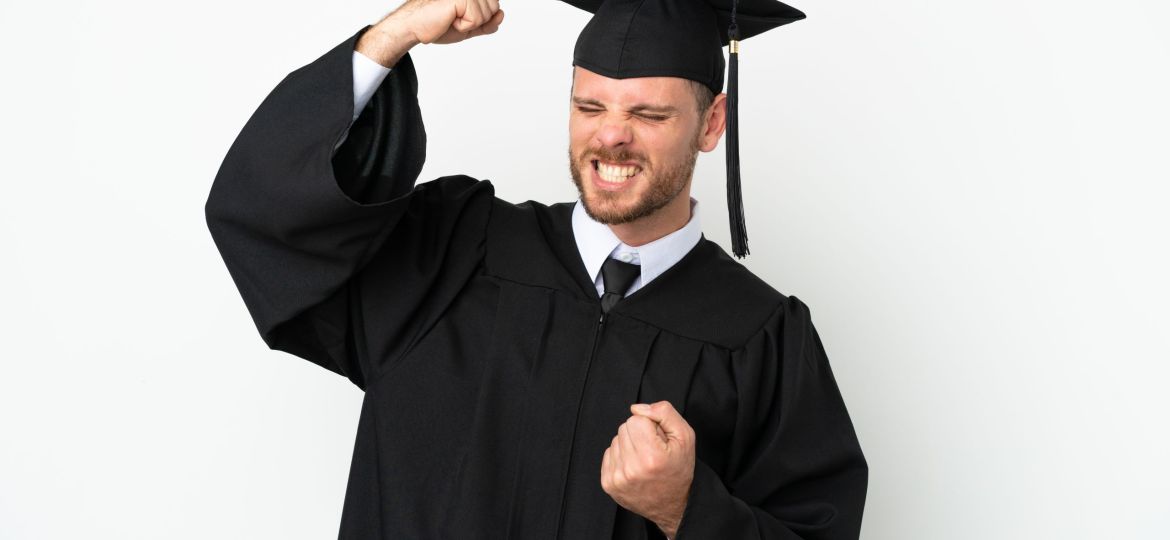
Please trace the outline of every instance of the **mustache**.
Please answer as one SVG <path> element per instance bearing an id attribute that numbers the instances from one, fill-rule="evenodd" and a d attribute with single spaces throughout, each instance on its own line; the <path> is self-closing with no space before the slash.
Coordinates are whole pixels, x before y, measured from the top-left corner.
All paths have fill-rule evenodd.
<path id="1" fill-rule="evenodd" d="M 642 154 L 634 152 L 624 148 L 616 150 L 601 147 L 597 148 L 587 149 L 581 153 L 580 160 L 585 161 L 587 157 L 604 161 L 621 162 L 634 162 L 642 166 L 646 163 L 646 159 Z"/>

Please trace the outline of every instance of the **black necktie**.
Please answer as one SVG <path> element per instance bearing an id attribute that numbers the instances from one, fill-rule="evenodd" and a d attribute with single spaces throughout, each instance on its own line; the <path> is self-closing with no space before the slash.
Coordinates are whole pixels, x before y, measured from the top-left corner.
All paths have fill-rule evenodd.
<path id="1" fill-rule="evenodd" d="M 640 274 L 640 266 L 610 258 L 603 263 L 601 270 L 603 282 L 604 293 L 600 300 L 603 313 L 607 313 L 618 302 Z"/>

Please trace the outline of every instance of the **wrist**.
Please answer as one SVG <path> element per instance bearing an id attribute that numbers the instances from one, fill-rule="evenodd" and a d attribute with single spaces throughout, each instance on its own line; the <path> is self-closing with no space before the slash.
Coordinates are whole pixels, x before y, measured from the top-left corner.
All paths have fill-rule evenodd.
<path id="1" fill-rule="evenodd" d="M 667 513 L 657 516 L 658 519 L 652 521 L 669 539 L 675 538 L 686 511 L 686 508 L 689 497 L 683 499 L 680 504 L 673 508 Z"/>
<path id="2" fill-rule="evenodd" d="M 414 34 L 392 15 L 371 27 L 361 36 L 355 45 L 355 50 L 385 67 L 392 68 L 411 48 L 419 43 Z"/>
<path id="3" fill-rule="evenodd" d="M 669 539 L 674 539 L 677 534 L 679 523 L 675 522 L 671 524 L 657 523 L 655 524 L 663 534 Z"/>

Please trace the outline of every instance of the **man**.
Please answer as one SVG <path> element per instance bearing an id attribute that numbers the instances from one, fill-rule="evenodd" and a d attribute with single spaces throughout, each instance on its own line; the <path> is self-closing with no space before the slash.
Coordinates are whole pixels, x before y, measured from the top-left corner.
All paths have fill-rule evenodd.
<path id="1" fill-rule="evenodd" d="M 265 342 L 344 375 L 365 391 L 340 531 L 341 539 L 368 538 L 777 538 L 836 539 L 858 537 L 868 470 L 806 306 L 794 297 L 779 294 L 700 235 L 696 203 L 689 196 L 695 155 L 715 149 L 728 120 L 719 25 L 730 11 L 714 0 L 619 0 L 571 2 L 596 13 L 578 41 L 570 109 L 570 169 L 581 196 L 577 204 L 511 204 L 494 198 L 491 183 L 454 175 L 415 186 L 426 147 L 409 49 L 420 43 L 451 43 L 496 31 L 504 18 L 496 0 L 412 0 L 284 79 L 259 107 L 229 150 L 205 207 L 210 230 Z M 743 1 L 737 9 L 747 33 L 799 18 L 783 3 Z M 751 8 L 783 14 L 773 21 Z"/>

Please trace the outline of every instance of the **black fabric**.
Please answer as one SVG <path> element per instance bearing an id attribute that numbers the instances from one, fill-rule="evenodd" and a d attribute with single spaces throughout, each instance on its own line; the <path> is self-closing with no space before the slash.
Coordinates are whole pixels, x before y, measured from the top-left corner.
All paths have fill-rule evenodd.
<path id="1" fill-rule="evenodd" d="M 716 94 L 722 92 L 725 66 L 722 49 L 728 42 L 734 0 L 563 0 L 594 15 L 579 35 L 574 51 L 574 64 L 607 77 L 620 79 L 633 77 L 670 76 L 691 79 L 704 84 Z M 736 22 L 740 41 L 777 27 L 806 18 L 801 11 L 775 0 L 739 0 Z"/>
<path id="2" fill-rule="evenodd" d="M 865 497 L 867 466 L 807 308 L 799 299 L 775 292 L 705 238 L 673 267 L 614 306 L 602 323 L 600 301 L 576 249 L 571 227 L 572 204 L 510 204 L 495 197 L 491 183 L 456 175 L 413 186 L 424 156 L 423 126 L 417 105 L 415 71 L 408 56 L 391 72 L 336 157 L 331 152 L 352 114 L 351 54 L 360 32 L 284 79 L 259 106 L 225 157 L 206 204 L 207 224 L 264 342 L 346 376 L 365 392 L 339 531 L 340 539 L 481 538 L 641 539 L 662 536 L 646 520 L 618 506 L 600 487 L 600 460 L 632 403 L 669 400 L 695 429 L 697 464 L 678 540 L 722 538 L 857 539 Z"/>
<path id="3" fill-rule="evenodd" d="M 628 263 L 608 257 L 603 263 L 601 269 L 604 293 L 601 298 L 601 308 L 603 313 L 608 313 L 617 302 L 625 296 L 625 292 L 629 289 L 640 274 L 641 269 L 639 265 Z"/>

